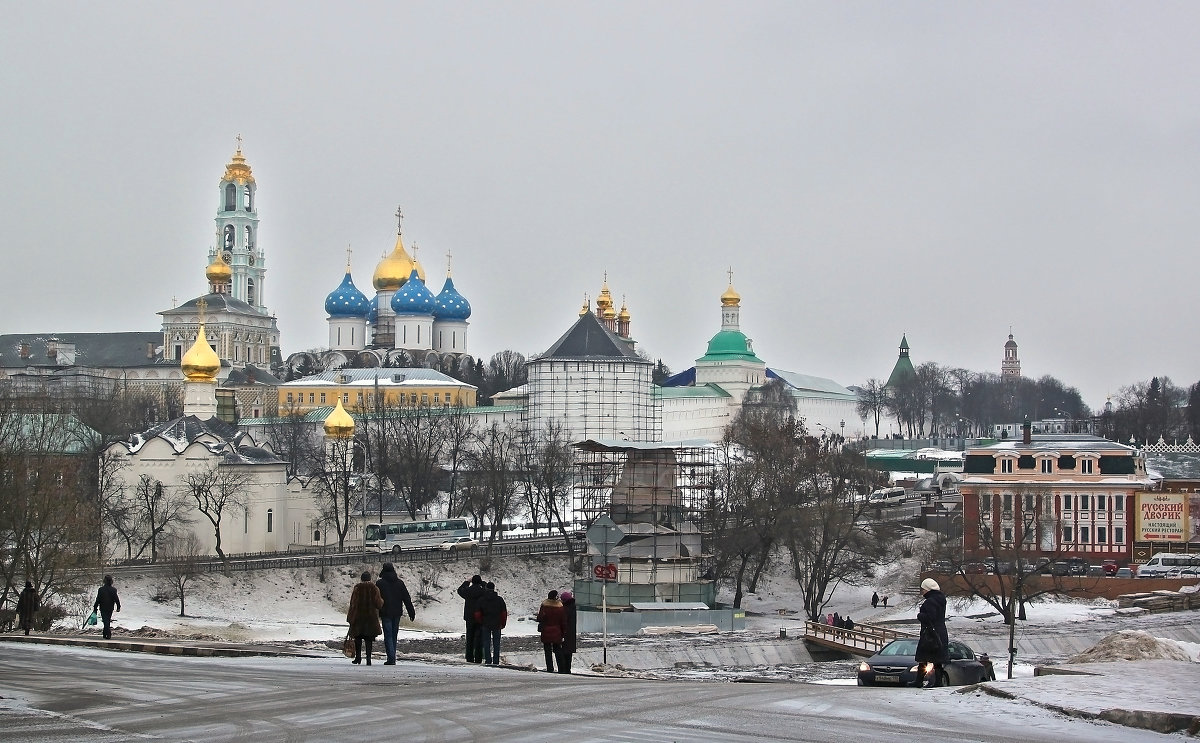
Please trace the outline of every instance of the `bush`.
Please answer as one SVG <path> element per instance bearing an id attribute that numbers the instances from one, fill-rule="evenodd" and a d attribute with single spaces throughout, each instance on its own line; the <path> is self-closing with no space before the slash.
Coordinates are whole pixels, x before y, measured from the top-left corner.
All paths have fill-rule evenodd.
<path id="1" fill-rule="evenodd" d="M 48 631 L 55 622 L 64 619 L 67 615 L 66 609 L 58 605 L 52 604 L 45 604 L 34 614 L 33 623 L 33 628 L 38 631 L 43 632 Z"/>

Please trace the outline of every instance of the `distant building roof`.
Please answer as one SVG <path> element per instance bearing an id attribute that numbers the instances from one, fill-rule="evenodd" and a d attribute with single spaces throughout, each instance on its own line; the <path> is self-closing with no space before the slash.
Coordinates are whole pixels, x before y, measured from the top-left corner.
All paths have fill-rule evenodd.
<path id="1" fill-rule="evenodd" d="M 321 373 L 282 383 L 282 387 L 307 386 L 326 384 L 337 384 L 351 386 L 396 386 L 405 385 L 409 386 L 450 385 L 475 388 L 473 386 L 435 370 L 421 367 L 406 368 L 370 367 L 368 368 L 344 368 L 326 371 Z"/>
<path id="2" fill-rule="evenodd" d="M 794 393 L 821 393 L 851 399 L 856 399 L 856 395 L 848 389 L 830 379 L 771 368 L 767 368 L 766 377 L 780 379 Z"/>
<path id="3" fill-rule="evenodd" d="M 33 333 L 0 335 L 0 368 L 12 369 L 34 367 L 82 366 L 96 368 L 127 368 L 151 366 L 162 362 L 162 350 L 163 336 L 161 331 L 145 332 L 79 333 Z M 74 345 L 74 364 L 64 364 L 49 353 L 49 343 L 53 340 Z M 22 356 L 23 347 L 27 355 Z"/>
<path id="4" fill-rule="evenodd" d="M 588 312 L 582 315 L 564 335 L 544 353 L 534 359 L 577 359 L 600 358 L 625 359 L 630 361 L 648 364 L 653 363 L 642 358 L 624 341 L 603 326 L 593 313 Z"/>
<path id="5" fill-rule="evenodd" d="M 261 318 L 270 316 L 243 301 L 228 294 L 209 293 L 203 296 L 194 298 L 176 307 L 158 312 L 161 315 L 198 314 L 200 299 L 206 302 L 205 312 L 211 318 L 214 314 L 224 312 L 237 315 L 247 315 Z"/>
<path id="6" fill-rule="evenodd" d="M 205 420 L 192 415 L 187 415 L 156 426 L 134 436 L 125 445 L 131 453 L 136 453 L 150 440 L 161 439 L 170 445 L 176 454 L 182 453 L 192 444 L 205 437 L 215 440 L 203 443 L 212 455 L 221 457 L 224 464 L 274 464 L 282 461 L 269 450 L 249 444 L 250 438 L 234 426 L 215 417 Z"/>
<path id="7" fill-rule="evenodd" d="M 1137 451 L 1132 447 L 1097 436 L 1082 434 L 1053 434 L 1051 435 L 1033 435 L 1029 444 L 1023 443 L 1021 439 L 1014 439 L 981 446 L 969 447 L 969 453 L 976 454 L 1009 450 L 1101 452 L 1131 454 Z"/>
<path id="8" fill-rule="evenodd" d="M 247 365 L 244 369 L 232 368 L 222 384 L 223 387 L 256 385 L 267 386 L 281 386 L 282 381 L 269 372 L 252 365 Z"/>

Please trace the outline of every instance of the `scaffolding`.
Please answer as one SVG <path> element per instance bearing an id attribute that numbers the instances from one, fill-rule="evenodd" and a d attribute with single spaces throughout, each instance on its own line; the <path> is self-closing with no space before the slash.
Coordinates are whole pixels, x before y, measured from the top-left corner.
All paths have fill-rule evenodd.
<path id="1" fill-rule="evenodd" d="M 527 396 L 527 415 L 530 421 L 557 421 L 563 425 L 570 440 L 577 441 L 589 438 L 616 439 L 631 441 L 655 441 L 661 438 L 662 401 L 653 393 L 653 364 L 640 359 L 577 358 L 569 359 L 543 357 L 530 362 L 528 369 Z"/>
<path id="2" fill-rule="evenodd" d="M 712 606 L 716 595 L 712 582 L 704 573 L 708 563 L 707 536 L 702 528 L 701 513 L 712 492 L 717 448 L 701 442 L 636 443 L 606 439 L 589 439 L 576 444 L 575 513 L 588 525 L 604 514 L 610 517 L 625 535 L 608 553 L 609 561 L 618 565 L 617 585 L 608 587 L 608 604 L 619 606 L 640 602 L 702 601 Z M 597 605 L 598 590 L 585 580 L 576 584 L 581 605 Z M 589 544 L 589 553 L 594 559 L 600 557 L 597 546 Z"/>

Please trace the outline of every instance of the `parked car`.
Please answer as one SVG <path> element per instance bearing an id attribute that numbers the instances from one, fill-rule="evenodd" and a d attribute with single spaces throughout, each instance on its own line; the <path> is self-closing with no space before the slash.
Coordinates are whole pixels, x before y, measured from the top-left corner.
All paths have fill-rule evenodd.
<path id="1" fill-rule="evenodd" d="M 914 638 L 892 640 L 875 655 L 860 663 L 857 676 L 858 686 L 882 685 L 893 686 L 913 686 L 916 682 L 918 670 L 915 655 L 918 640 Z M 983 682 L 989 679 L 989 670 L 976 656 L 973 650 L 963 643 L 952 640 L 949 644 L 950 663 L 944 666 L 942 685 L 963 685 Z"/>
<path id="2" fill-rule="evenodd" d="M 1102 561 L 1102 566 L 1105 576 L 1112 576 L 1116 574 L 1120 567 L 1116 560 L 1112 559 L 1106 559 Z"/>
<path id="3" fill-rule="evenodd" d="M 904 502 L 908 497 L 907 491 L 902 487 L 893 487 L 875 491 L 868 496 L 868 502 L 872 505 L 890 505 Z"/>
<path id="4" fill-rule="evenodd" d="M 981 562 L 971 562 L 963 565 L 958 568 L 957 573 L 971 575 L 975 574 L 980 575 L 986 574 L 989 572 L 986 564 Z"/>
<path id="5" fill-rule="evenodd" d="M 444 551 L 460 551 L 472 549 L 478 545 L 478 541 L 471 537 L 457 537 L 457 538 L 440 543 L 440 549 Z"/>
<path id="6" fill-rule="evenodd" d="M 1127 567 L 1119 567 L 1112 577 L 1121 578 L 1130 578 L 1134 577 L 1134 573 L 1131 568 Z"/>

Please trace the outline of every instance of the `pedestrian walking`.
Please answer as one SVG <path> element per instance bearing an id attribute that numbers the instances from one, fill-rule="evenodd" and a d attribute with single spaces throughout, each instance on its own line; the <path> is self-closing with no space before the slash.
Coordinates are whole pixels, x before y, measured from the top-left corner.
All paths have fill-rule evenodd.
<path id="1" fill-rule="evenodd" d="M 831 613 L 827 613 L 825 623 L 830 626 L 834 625 L 833 624 L 833 614 Z"/>
<path id="2" fill-rule="evenodd" d="M 99 611 L 103 626 L 103 638 L 108 640 L 112 638 L 111 625 L 113 611 L 120 612 L 121 606 L 118 593 L 113 584 L 113 579 L 111 575 L 104 575 L 103 584 L 98 590 L 97 596 L 92 611 Z"/>
<path id="3" fill-rule="evenodd" d="M 479 608 L 478 603 L 486 591 L 484 584 L 480 575 L 476 574 L 462 584 L 457 591 L 459 596 L 464 599 L 464 620 L 466 627 L 465 639 L 466 643 L 465 649 L 466 661 L 474 663 L 483 663 L 482 628 L 476 618 L 476 612 Z"/>
<path id="4" fill-rule="evenodd" d="M 506 604 L 504 600 L 495 589 L 494 583 L 489 582 L 485 586 L 486 590 L 479 602 L 478 621 L 481 626 L 481 630 L 483 642 L 483 658 L 485 665 L 498 666 L 500 661 L 500 648 L 502 631 L 506 626 L 508 614 Z"/>
<path id="5" fill-rule="evenodd" d="M 376 583 L 383 601 L 383 605 L 380 611 L 380 619 L 386 655 L 385 665 L 394 665 L 396 661 L 396 650 L 399 624 L 406 610 L 411 621 L 415 620 L 415 610 L 408 590 L 403 580 L 399 578 L 393 564 L 389 562 L 383 564 L 379 579 Z"/>
<path id="6" fill-rule="evenodd" d="M 554 672 L 555 659 L 561 656 L 561 647 L 565 633 L 565 610 L 556 590 L 550 590 L 545 600 L 541 603 L 536 618 L 540 637 L 543 644 L 547 672 Z"/>
<path id="7" fill-rule="evenodd" d="M 888 607 L 889 596 L 886 595 L 882 597 L 882 603 L 884 608 Z"/>
<path id="8" fill-rule="evenodd" d="M 32 627 L 35 615 L 40 607 L 40 601 L 36 590 L 33 586 L 31 581 L 27 580 L 24 588 L 19 595 L 16 610 L 18 621 L 18 628 L 23 630 L 25 635 L 29 635 Z"/>
<path id="9" fill-rule="evenodd" d="M 354 586 L 351 596 L 347 616 L 349 631 L 355 642 L 355 656 L 351 662 L 355 664 L 361 663 L 363 647 L 365 640 L 366 665 L 372 665 L 372 646 L 374 639 L 382 633 L 380 611 L 384 603 L 379 587 L 371 581 L 371 573 L 365 570 L 360 577 L 360 582 Z"/>
<path id="10" fill-rule="evenodd" d="M 559 673 L 571 674 L 573 656 L 577 648 L 577 610 L 576 601 L 571 591 L 563 591 L 560 595 L 560 599 L 563 605 L 565 618 L 564 629 L 564 634 L 559 661 Z"/>
<path id="11" fill-rule="evenodd" d="M 844 628 L 851 631 L 855 629 L 855 625 L 852 620 L 848 615 L 844 621 Z"/>
<path id="12" fill-rule="evenodd" d="M 880 598 L 877 592 L 873 592 L 871 600 L 871 604 L 873 609 L 877 609 L 880 599 Z"/>
<path id="13" fill-rule="evenodd" d="M 918 666 L 916 686 L 921 687 L 927 674 L 932 671 L 932 678 L 929 684 L 930 689 L 942 685 L 944 664 L 949 663 L 948 638 L 945 617 L 947 601 L 936 580 L 927 577 L 921 583 L 921 591 L 924 598 L 917 615 L 921 628 L 915 655 L 915 659 Z"/>

